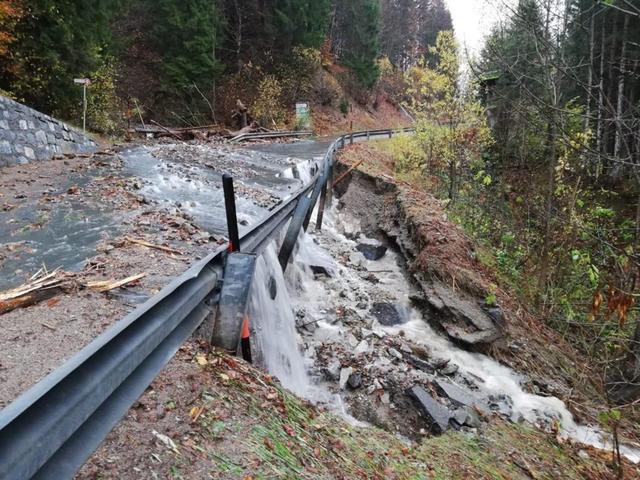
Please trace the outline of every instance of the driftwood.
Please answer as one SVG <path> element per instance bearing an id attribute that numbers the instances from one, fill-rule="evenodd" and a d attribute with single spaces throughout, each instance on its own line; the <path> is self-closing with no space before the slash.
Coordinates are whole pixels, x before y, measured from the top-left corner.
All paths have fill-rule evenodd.
<path id="1" fill-rule="evenodd" d="M 232 118 L 238 119 L 241 129 L 248 127 L 248 109 L 240 99 L 237 99 L 236 104 L 236 110 L 232 113 Z"/>
<path id="2" fill-rule="evenodd" d="M 159 127 L 164 131 L 166 132 L 171 136 L 175 138 L 180 141 L 184 141 L 178 135 L 167 128 L 161 125 L 157 122 L 153 120 L 150 122 Z"/>
<path id="3" fill-rule="evenodd" d="M 229 138 L 234 138 L 238 136 L 250 133 L 266 133 L 271 131 L 261 126 L 255 121 L 249 125 L 241 129 L 236 131 L 232 131 L 228 130 L 226 136 Z"/>
<path id="4" fill-rule="evenodd" d="M 125 240 L 128 242 L 140 245 L 148 248 L 155 249 L 169 253 L 178 255 L 182 255 L 182 252 L 172 248 L 160 245 L 153 244 L 144 240 L 140 239 L 136 239 L 129 237 L 125 237 Z"/>
<path id="5" fill-rule="evenodd" d="M 151 134 L 156 137 L 171 137 L 182 141 L 195 140 L 204 140 L 210 137 L 222 137 L 230 135 L 228 130 L 216 124 L 191 127 L 175 127 L 169 128 L 152 121 L 155 126 L 151 125 L 146 125 L 142 127 L 137 127 L 129 130 L 129 134 L 140 134 L 142 135 Z"/>
<path id="6" fill-rule="evenodd" d="M 366 157 L 364 157 L 364 158 L 358 161 L 350 167 L 337 179 L 333 181 L 332 186 L 334 187 L 350 174 L 350 173 L 362 164 L 366 159 Z"/>
<path id="7" fill-rule="evenodd" d="M 44 267 L 28 280 L 25 284 L 0 293 L 0 315 L 19 308 L 24 308 L 50 298 L 62 292 L 66 292 L 72 290 L 74 283 L 70 280 L 74 275 L 64 272 L 59 268 L 49 273 Z"/>
<path id="8" fill-rule="evenodd" d="M 97 292 L 106 292 L 126 285 L 132 283 L 145 277 L 148 273 L 141 273 L 136 275 L 135 275 L 119 280 L 93 281 L 87 283 L 86 286 L 91 289 Z"/>

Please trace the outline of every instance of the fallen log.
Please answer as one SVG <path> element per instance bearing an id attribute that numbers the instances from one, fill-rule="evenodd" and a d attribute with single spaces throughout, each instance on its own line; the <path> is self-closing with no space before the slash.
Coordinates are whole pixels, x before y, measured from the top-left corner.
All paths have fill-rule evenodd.
<path id="1" fill-rule="evenodd" d="M 160 128 L 171 136 L 175 138 L 179 141 L 183 142 L 182 138 L 167 128 L 163 126 L 157 122 L 153 120 L 151 120 L 151 124 L 152 123 Z"/>
<path id="2" fill-rule="evenodd" d="M 251 124 L 244 127 L 239 130 L 233 131 L 228 130 L 225 136 L 233 138 L 246 134 L 253 133 L 268 132 L 269 130 L 261 126 L 256 122 L 252 122 Z"/>
<path id="3" fill-rule="evenodd" d="M 130 128 L 128 132 L 132 134 L 134 133 L 143 135 L 150 134 L 156 137 L 165 137 L 170 136 L 181 141 L 194 140 L 205 140 L 212 136 L 221 137 L 225 137 L 230 135 L 228 130 L 216 124 L 210 125 L 173 128 L 164 127 L 160 125 L 155 127 L 147 125 L 143 127 Z"/>
<path id="4" fill-rule="evenodd" d="M 365 157 L 358 161 L 354 164 L 345 172 L 337 179 L 333 182 L 332 187 L 333 187 L 339 183 L 345 178 L 354 170 L 360 166 L 366 159 L 366 157 Z"/>

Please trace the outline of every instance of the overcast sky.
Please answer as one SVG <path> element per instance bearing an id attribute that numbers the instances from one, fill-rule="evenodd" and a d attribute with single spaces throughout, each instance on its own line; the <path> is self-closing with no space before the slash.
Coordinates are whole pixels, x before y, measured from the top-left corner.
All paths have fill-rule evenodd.
<path id="1" fill-rule="evenodd" d="M 499 17 L 497 5 L 500 2 L 493 0 L 445 0 L 448 6 L 452 16 L 454 29 L 463 54 L 466 48 L 470 54 L 477 54 L 481 50 L 484 36 L 489 33 L 492 27 Z"/>

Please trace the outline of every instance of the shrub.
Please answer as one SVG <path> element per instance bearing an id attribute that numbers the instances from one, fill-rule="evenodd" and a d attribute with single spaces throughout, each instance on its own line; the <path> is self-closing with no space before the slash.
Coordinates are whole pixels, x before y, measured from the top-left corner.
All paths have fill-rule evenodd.
<path id="1" fill-rule="evenodd" d="M 314 93 L 315 101 L 321 105 L 326 106 L 333 105 L 341 95 L 341 88 L 339 84 L 333 76 L 322 71 L 319 71 L 315 78 L 314 87 Z"/>
<path id="2" fill-rule="evenodd" d="M 346 117 L 348 114 L 350 110 L 350 103 L 344 98 L 343 98 L 340 103 L 339 107 L 342 114 Z"/>
<path id="3" fill-rule="evenodd" d="M 88 129 L 101 133 L 108 134 L 113 134 L 121 124 L 124 109 L 116 91 L 117 73 L 117 66 L 114 57 L 105 57 L 101 66 L 90 76 L 91 83 L 87 91 L 87 125 Z M 73 118 L 81 118 L 82 112 L 81 104 Z"/>
<path id="4" fill-rule="evenodd" d="M 259 84 L 257 92 L 257 96 L 250 110 L 254 118 L 264 126 L 271 124 L 278 126 L 286 124 L 288 115 L 283 100 L 283 89 L 280 81 L 274 75 L 266 75 Z"/>

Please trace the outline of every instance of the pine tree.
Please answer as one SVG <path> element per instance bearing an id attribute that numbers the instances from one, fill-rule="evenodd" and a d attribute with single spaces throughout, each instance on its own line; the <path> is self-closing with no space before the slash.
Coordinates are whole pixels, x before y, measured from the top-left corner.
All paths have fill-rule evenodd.
<path id="1" fill-rule="evenodd" d="M 341 22 L 340 29 L 342 37 L 342 60 L 344 64 L 351 68 L 359 81 L 365 88 L 372 88 L 377 81 L 380 73 L 377 60 L 380 53 L 379 38 L 380 10 L 379 0 L 342 0 L 336 7 L 341 10 L 339 17 Z"/>
<path id="2" fill-rule="evenodd" d="M 292 47 L 298 46 L 319 48 L 324 40 L 329 21 L 331 4 L 330 0 L 275 0 L 265 32 L 271 37 L 277 56 L 288 55 Z"/>
<path id="3" fill-rule="evenodd" d="M 14 41 L 11 47 L 9 71 L 4 71 L 0 83 L 0 88 L 11 93 L 19 99 L 41 110 L 68 118 L 79 102 L 78 88 L 73 83 L 73 77 L 89 76 L 101 66 L 110 40 L 110 21 L 120 4 L 121 0 L 101 0 L 93 3 L 89 9 L 84 1 L 76 0 L 57 2 L 51 0 L 25 0 L 22 5 L 23 15 L 12 34 Z"/>
<path id="4" fill-rule="evenodd" d="M 157 50 L 162 55 L 162 70 L 165 75 L 163 83 L 170 93 L 183 95 L 196 87 L 202 91 L 209 91 L 211 84 L 221 72 L 223 67 L 216 57 L 216 51 L 222 18 L 216 2 L 209 0 L 150 0 L 149 5 L 154 15 L 155 23 L 154 34 Z"/>

